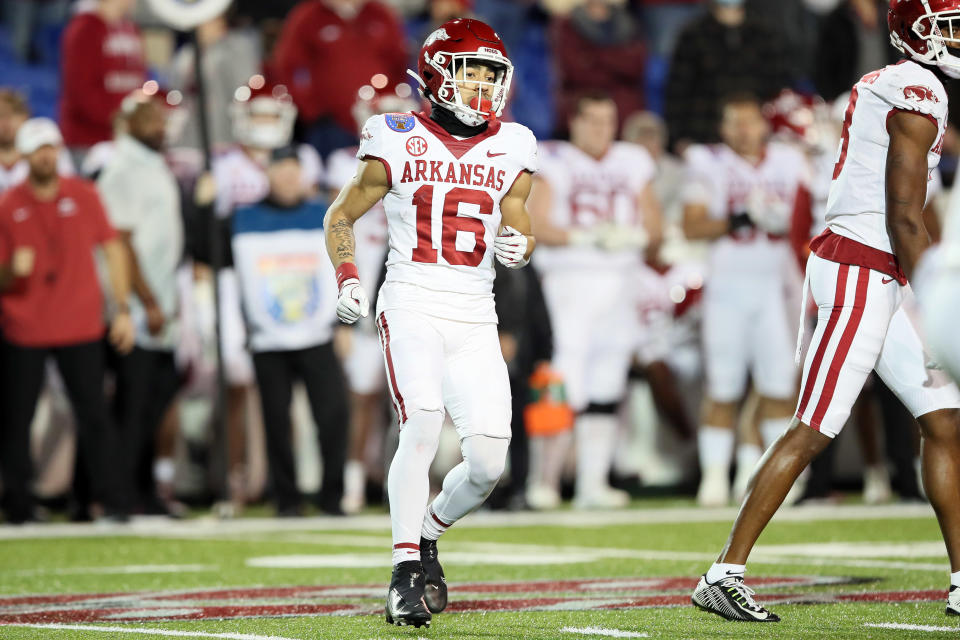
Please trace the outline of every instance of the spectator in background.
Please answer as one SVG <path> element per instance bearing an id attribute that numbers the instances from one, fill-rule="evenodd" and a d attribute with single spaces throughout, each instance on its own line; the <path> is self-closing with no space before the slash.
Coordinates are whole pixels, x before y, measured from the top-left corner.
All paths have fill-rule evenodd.
<path id="1" fill-rule="evenodd" d="M 356 144 L 356 132 L 361 124 L 354 121 L 351 112 L 359 87 L 370 83 L 377 89 L 406 82 L 407 59 L 404 29 L 395 14 L 386 6 L 373 0 L 305 0 L 290 13 L 275 49 L 271 68 L 277 82 L 286 84 L 298 108 L 301 122 L 307 127 L 306 138 L 325 158 L 331 150 Z"/>
<path id="2" fill-rule="evenodd" d="M 115 413 L 122 434 L 124 487 L 129 489 L 130 506 L 151 512 L 165 510 L 157 501 L 152 481 L 154 438 L 161 421 L 179 386 L 179 378 L 174 360 L 177 332 L 174 320 L 178 312 L 176 271 L 182 260 L 184 243 L 179 187 L 162 154 L 165 140 L 166 108 L 161 99 L 137 93 L 125 99 L 121 108 L 129 131 L 118 138 L 114 156 L 102 171 L 97 183 L 109 217 L 130 260 L 132 289 L 136 297 L 131 302 L 131 313 L 136 329 L 135 348 L 118 359 Z"/>
<path id="3" fill-rule="evenodd" d="M 699 15 L 703 9 L 703 0 L 641 0 L 642 16 L 652 55 L 668 58 L 674 50 L 677 37 L 687 23 Z"/>
<path id="4" fill-rule="evenodd" d="M 791 82 L 788 71 L 788 63 L 781 36 L 753 18 L 745 11 L 744 0 L 712 0 L 709 12 L 688 24 L 679 36 L 670 67 L 666 97 L 666 118 L 674 150 L 681 151 L 689 142 L 708 143 L 717 142 L 721 97 L 737 92 L 753 93 L 763 100 L 770 99 Z"/>
<path id="5" fill-rule="evenodd" d="M 210 142 L 214 149 L 221 148 L 235 142 L 229 117 L 225 117 L 233 103 L 235 90 L 260 71 L 261 59 L 260 43 L 251 33 L 231 28 L 230 13 L 225 13 L 197 27 L 197 38 L 203 50 L 203 74 Z M 182 106 L 189 114 L 181 134 L 173 145 L 201 149 L 195 66 L 195 48 L 192 43 L 188 43 L 179 49 L 170 66 L 168 85 L 171 90 L 179 90 L 184 96 Z"/>
<path id="6" fill-rule="evenodd" d="M 125 250 L 108 220 L 93 184 L 83 180 L 57 175 L 57 155 L 63 142 L 59 130 L 50 119 L 36 119 L 25 122 L 17 133 L 16 148 L 29 161 L 29 180 L 7 191 L 0 201 L 0 326 L 4 335 L 0 344 L 0 404 L 3 408 L 3 419 L 0 423 L 0 463 L 4 492 L 4 509 L 9 522 L 23 522 L 33 518 L 29 430 L 44 377 L 46 357 L 53 356 L 66 387 L 77 420 L 80 446 L 94 500 L 99 501 L 109 513 L 122 511 L 116 467 L 116 443 L 104 400 L 103 298 L 94 263 L 93 248 L 102 247 L 105 256 L 114 307 L 109 333 L 110 342 L 123 354 L 133 347 L 134 331 L 128 306 L 129 272 Z"/>
<path id="7" fill-rule="evenodd" d="M 824 18 L 821 26 L 815 60 L 814 81 L 817 91 L 828 102 L 851 90 L 852 86 L 865 74 L 897 61 L 902 56 L 890 45 L 886 17 L 886 10 L 888 3 L 884 0 L 846 0 Z"/>
<path id="8" fill-rule="evenodd" d="M 326 513 L 340 515 L 348 423 L 347 395 L 343 372 L 333 349 L 333 327 L 336 322 L 337 291 L 335 274 L 326 253 L 323 226 L 325 206 L 319 202 L 305 199 L 298 153 L 292 146 L 275 150 L 267 171 L 271 191 L 263 202 L 239 208 L 234 216 L 232 246 L 266 430 L 270 473 L 278 516 L 296 516 L 302 514 L 291 444 L 291 399 L 294 379 L 301 379 L 306 387 L 313 417 L 318 427 L 323 473 L 318 506 Z"/>
<path id="9" fill-rule="evenodd" d="M 636 24 L 621 0 L 586 0 L 566 17 L 557 19 L 552 26 L 553 49 L 558 71 L 557 89 L 559 122 L 567 123 L 576 109 L 580 96 L 592 91 L 601 91 L 611 96 L 620 115 L 618 129 L 626 115 L 642 109 L 644 105 L 642 86 L 645 58 L 645 47 L 641 40 Z"/>
<path id="10" fill-rule="evenodd" d="M 94 10 L 79 13 L 72 18 L 63 35 L 61 69 L 62 87 L 60 117 L 64 140 L 79 164 L 87 149 L 98 142 L 111 139 L 113 135 L 113 116 L 125 97 L 133 91 L 142 87 L 147 78 L 143 47 L 139 30 L 129 17 L 135 0 L 99 0 Z"/>
<path id="11" fill-rule="evenodd" d="M 18 130 L 30 116 L 29 109 L 25 100 L 21 94 L 9 89 L 0 89 L 0 193 L 26 179 L 29 173 L 29 166 L 27 160 L 21 156 L 16 147 L 15 141 Z M 61 150 L 58 159 L 58 174 L 63 175 L 73 175 L 74 168 L 68 152 Z"/>

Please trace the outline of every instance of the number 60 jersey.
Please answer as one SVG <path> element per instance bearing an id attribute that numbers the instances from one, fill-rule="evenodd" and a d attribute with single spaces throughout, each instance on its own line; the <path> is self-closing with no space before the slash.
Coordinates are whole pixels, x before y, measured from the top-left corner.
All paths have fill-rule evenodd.
<path id="1" fill-rule="evenodd" d="M 451 135 L 425 114 L 393 114 L 374 115 L 364 125 L 357 157 L 363 160 L 379 160 L 385 167 L 390 190 L 383 200 L 388 223 L 388 249 L 386 281 L 378 296 L 377 313 L 399 307 L 453 320 L 472 322 L 497 322 L 491 285 L 494 279 L 494 241 L 501 224 L 500 202 L 524 170 L 533 173 L 537 167 L 537 144 L 532 132 L 521 124 L 493 121 L 483 133 L 463 140 Z"/>

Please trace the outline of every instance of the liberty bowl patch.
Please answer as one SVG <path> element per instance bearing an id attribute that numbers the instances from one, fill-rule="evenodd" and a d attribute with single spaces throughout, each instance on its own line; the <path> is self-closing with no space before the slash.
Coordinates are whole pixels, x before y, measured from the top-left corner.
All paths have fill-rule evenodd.
<path id="1" fill-rule="evenodd" d="M 393 131 L 405 133 L 411 131 L 414 127 L 416 123 L 414 116 L 410 114 L 394 113 L 383 114 L 388 127 Z"/>

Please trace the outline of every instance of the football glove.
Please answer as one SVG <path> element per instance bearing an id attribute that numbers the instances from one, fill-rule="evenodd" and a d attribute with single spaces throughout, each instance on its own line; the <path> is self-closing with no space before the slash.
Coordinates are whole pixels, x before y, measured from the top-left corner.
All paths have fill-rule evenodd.
<path id="1" fill-rule="evenodd" d="M 792 212 L 789 204 L 775 195 L 767 192 L 762 189 L 758 188 L 752 191 L 747 202 L 747 212 L 754 225 L 761 230 L 773 235 L 783 235 L 789 230 L 790 220 Z"/>
<path id="2" fill-rule="evenodd" d="M 342 264 L 337 270 L 337 279 L 339 290 L 337 309 L 337 317 L 346 324 L 353 324 L 361 317 L 367 317 L 369 313 L 369 300 L 360 283 L 356 266 L 352 263 L 347 262 Z"/>
<path id="3" fill-rule="evenodd" d="M 606 251 L 641 250 L 647 246 L 649 239 L 645 229 L 641 226 L 622 225 L 614 223 L 601 224 L 598 229 L 598 247 Z"/>
<path id="4" fill-rule="evenodd" d="M 504 226 L 501 231 L 501 234 L 496 237 L 494 243 L 494 250 L 496 258 L 500 263 L 509 268 L 516 269 L 524 267 L 529 261 L 525 256 L 528 245 L 528 237 L 510 226 Z"/>

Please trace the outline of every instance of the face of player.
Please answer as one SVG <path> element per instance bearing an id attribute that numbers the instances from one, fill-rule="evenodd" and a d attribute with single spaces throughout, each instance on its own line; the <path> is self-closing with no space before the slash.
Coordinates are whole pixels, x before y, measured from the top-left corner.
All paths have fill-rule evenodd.
<path id="1" fill-rule="evenodd" d="M 578 113 L 571 118 L 570 125 L 570 139 L 574 145 L 589 155 L 599 157 L 604 154 L 616 138 L 617 126 L 617 109 L 615 103 L 611 100 L 583 100 L 580 104 Z"/>
<path id="2" fill-rule="evenodd" d="M 725 108 L 722 116 L 721 129 L 721 137 L 725 143 L 739 155 L 749 158 L 756 158 L 762 154 L 769 132 L 768 124 L 762 114 L 759 104 L 749 102 L 728 104 Z"/>
<path id="3" fill-rule="evenodd" d="M 300 164 L 296 159 L 289 158 L 273 162 L 268 169 L 268 174 L 271 198 L 276 202 L 284 206 L 294 206 L 302 200 L 304 190 L 302 185 Z"/>
<path id="4" fill-rule="evenodd" d="M 130 135 L 148 147 L 156 151 L 162 150 L 166 136 L 166 112 L 156 101 L 151 101 L 139 106 L 137 110 L 130 116 L 128 123 L 128 130 Z"/>
<path id="5" fill-rule="evenodd" d="M 37 149 L 27 157 L 30 170 L 30 179 L 37 184 L 47 184 L 57 176 L 58 161 L 60 148 L 50 145 L 46 145 Z"/>
<path id="6" fill-rule="evenodd" d="M 16 134 L 20 127 L 28 118 L 27 114 L 18 112 L 10 105 L 4 101 L 0 101 L 0 149 L 12 147 L 14 145 Z"/>
<path id="7" fill-rule="evenodd" d="M 456 69 L 457 86 L 462 100 L 465 105 L 470 105 L 472 100 L 479 96 L 485 100 L 492 100 L 494 88 L 493 84 L 496 80 L 496 69 L 478 62 L 469 62 Z"/>

